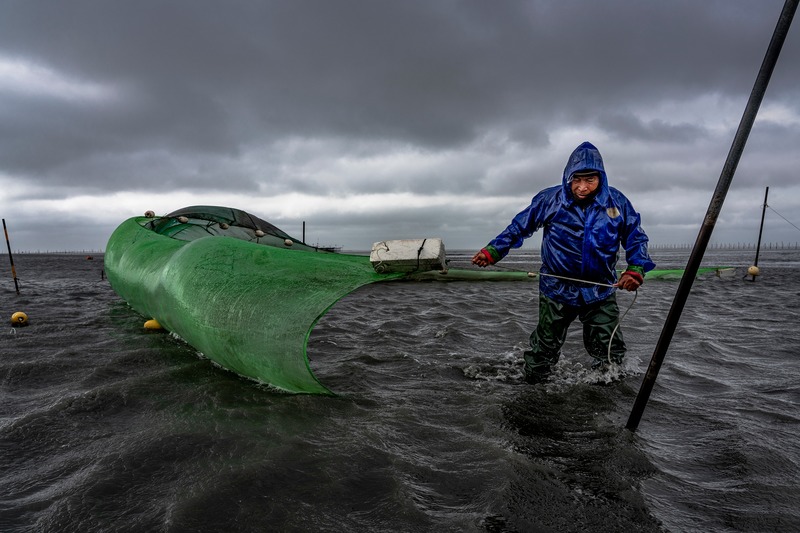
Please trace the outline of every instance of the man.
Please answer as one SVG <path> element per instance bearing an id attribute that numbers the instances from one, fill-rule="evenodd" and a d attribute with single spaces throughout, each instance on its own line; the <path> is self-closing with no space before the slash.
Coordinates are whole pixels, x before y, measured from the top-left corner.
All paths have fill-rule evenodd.
<path id="1" fill-rule="evenodd" d="M 510 225 L 471 259 L 474 264 L 483 267 L 497 262 L 507 255 L 511 248 L 517 248 L 538 229 L 543 228 L 540 275 L 539 320 L 536 330 L 530 336 L 531 350 L 523 352 L 526 382 L 537 383 L 545 380 L 559 357 L 570 324 L 576 317 L 583 323 L 583 342 L 588 353 L 596 360 L 593 367 L 602 367 L 608 362 L 620 363 L 625 353 L 625 344 L 618 328 L 619 312 L 615 295 L 617 287 L 634 292 L 643 282 L 645 273 L 655 268 L 647 249 L 648 238 L 640 226 L 640 216 L 621 192 L 609 186 L 601 155 L 594 145 L 585 141 L 572 152 L 564 171 L 562 184 L 542 190 L 532 200 L 531 205 L 515 216 Z M 618 280 L 615 269 L 619 247 L 624 247 L 628 267 Z"/>

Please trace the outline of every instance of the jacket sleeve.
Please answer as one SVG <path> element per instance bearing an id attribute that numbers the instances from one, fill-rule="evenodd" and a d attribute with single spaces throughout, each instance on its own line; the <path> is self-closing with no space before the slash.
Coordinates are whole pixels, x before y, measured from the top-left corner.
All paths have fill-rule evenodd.
<path id="1" fill-rule="evenodd" d="M 544 225 L 549 211 L 549 206 L 553 205 L 556 188 L 544 189 L 533 198 L 530 205 L 514 217 L 508 227 L 487 245 L 486 249 L 492 256 L 495 262 L 506 256 L 512 248 L 518 248 L 522 246 L 523 242 Z"/>

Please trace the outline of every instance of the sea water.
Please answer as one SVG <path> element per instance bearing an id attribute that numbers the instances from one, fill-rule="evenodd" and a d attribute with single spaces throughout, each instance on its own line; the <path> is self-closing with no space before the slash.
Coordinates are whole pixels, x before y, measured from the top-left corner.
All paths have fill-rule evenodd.
<path id="1" fill-rule="evenodd" d="M 365 286 L 339 301 L 315 327 L 307 347 L 313 371 L 337 397 L 285 394 L 237 376 L 217 366 L 175 336 L 143 329 L 144 320 L 113 292 L 103 275 L 101 254 L 14 255 L 21 293 L 17 296 L 5 254 L 0 261 L 0 387 L 0 532 L 198 531 L 477 532 L 735 532 L 800 531 L 800 423 L 800 331 L 800 251 L 761 251 L 757 281 L 745 276 L 753 251 L 711 250 L 703 266 L 733 266 L 721 276 L 705 275 L 696 279 L 637 431 L 624 428 L 679 283 L 675 280 L 648 280 L 636 295 L 618 294 L 628 352 L 624 365 L 606 374 L 591 370 L 577 322 L 572 328 L 552 380 L 534 387 L 523 382 L 521 356 L 537 317 L 538 284 L 521 282 L 391 282 Z M 684 267 L 687 250 L 654 250 L 659 269 Z M 504 260 L 507 269 L 536 270 L 539 255 L 525 250 Z M 13 328 L 9 319 L 16 310 L 28 313 L 29 326 Z M 451 267 L 468 266 L 469 253 L 450 253 Z"/>

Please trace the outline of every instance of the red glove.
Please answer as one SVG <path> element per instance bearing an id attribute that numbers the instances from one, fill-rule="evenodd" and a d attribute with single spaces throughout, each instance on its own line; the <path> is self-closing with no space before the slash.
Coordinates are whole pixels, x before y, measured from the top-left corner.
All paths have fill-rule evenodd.
<path id="1" fill-rule="evenodd" d="M 637 290 L 643 283 L 644 279 L 640 273 L 633 271 L 628 270 L 623 273 L 620 277 L 619 281 L 615 285 L 626 290 L 631 291 Z"/>
<path id="2" fill-rule="evenodd" d="M 472 263 L 477 265 L 483 267 L 494 264 L 495 262 L 493 258 L 489 252 L 484 248 L 475 254 L 472 259 Z"/>

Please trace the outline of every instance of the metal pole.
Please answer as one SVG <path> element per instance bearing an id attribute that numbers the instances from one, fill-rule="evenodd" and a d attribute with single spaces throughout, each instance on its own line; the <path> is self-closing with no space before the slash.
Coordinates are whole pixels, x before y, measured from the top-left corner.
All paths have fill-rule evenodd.
<path id="1" fill-rule="evenodd" d="M 757 269 L 762 236 L 765 217 L 765 212 L 768 205 L 767 203 L 769 187 L 766 187 L 764 202 L 762 209 L 761 221 L 757 243 L 756 252 L 755 258 L 753 266 L 754 268 L 751 281 L 755 281 L 757 274 L 758 270 Z"/>
<path id="2" fill-rule="evenodd" d="M 10 244 L 10 242 L 6 225 L 5 219 L 2 219 L 3 228 L 8 249 L 9 259 L 10 260 L 12 276 L 13 278 L 16 291 L 16 294 L 20 294 L 18 283 L 18 278 L 17 280 Z"/>
<path id="3" fill-rule="evenodd" d="M 753 124 L 793 18 L 800 0 L 786 0 L 735 136 L 702 225 L 652 357 L 626 426 L 631 431 L 635 431 L 639 423 L 683 309 L 709 240 Z"/>

